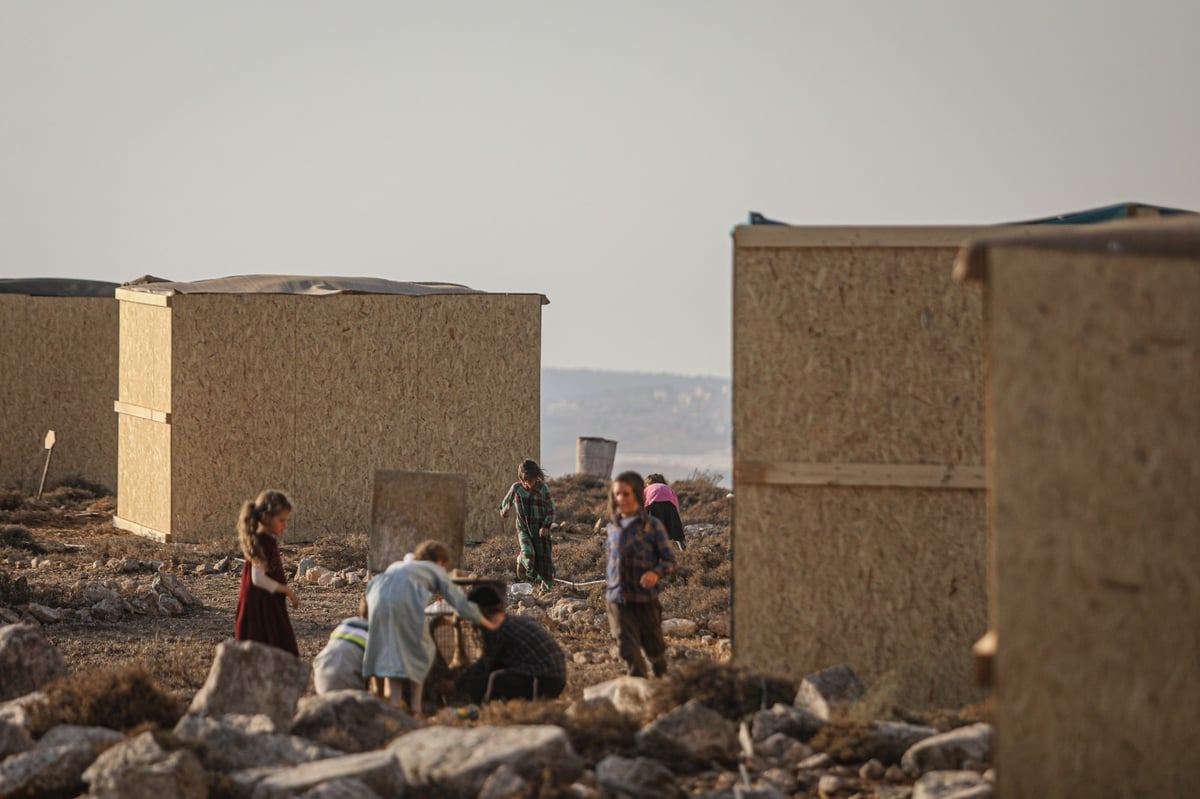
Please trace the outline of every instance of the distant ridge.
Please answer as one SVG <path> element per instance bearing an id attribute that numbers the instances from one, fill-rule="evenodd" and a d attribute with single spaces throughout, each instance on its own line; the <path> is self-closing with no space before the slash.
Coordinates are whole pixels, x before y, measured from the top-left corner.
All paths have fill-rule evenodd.
<path id="1" fill-rule="evenodd" d="M 618 441 L 615 470 L 660 471 L 670 480 L 686 477 L 696 470 L 720 473 L 724 485 L 731 485 L 731 381 L 727 378 L 656 373 L 547 368 L 542 370 L 541 405 L 542 467 L 552 476 L 574 473 L 576 442 L 580 436 L 597 436 Z"/>

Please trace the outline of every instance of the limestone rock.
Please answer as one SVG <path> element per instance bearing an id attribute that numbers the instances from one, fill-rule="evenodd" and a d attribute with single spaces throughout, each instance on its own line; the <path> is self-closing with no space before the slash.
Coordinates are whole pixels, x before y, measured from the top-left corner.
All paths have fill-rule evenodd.
<path id="1" fill-rule="evenodd" d="M 32 748 L 34 744 L 26 726 L 4 719 L 0 719 L 0 760 L 14 754 L 26 751 Z"/>
<path id="2" fill-rule="evenodd" d="M 638 732 L 635 737 L 640 753 L 672 762 L 678 759 L 693 767 L 715 762 L 729 764 L 736 760 L 739 749 L 737 730 L 734 724 L 695 699 L 658 718 Z"/>
<path id="3" fill-rule="evenodd" d="M 529 783 L 506 763 L 495 770 L 484 782 L 476 799 L 523 799 L 529 791 Z"/>
<path id="4" fill-rule="evenodd" d="M 674 799 L 684 797 L 685 793 L 678 783 L 673 772 L 664 765 L 654 760 L 643 757 L 632 759 L 611 754 L 599 762 L 595 768 L 597 784 L 605 796 L 626 796 L 635 799 Z"/>
<path id="5" fill-rule="evenodd" d="M 247 732 L 223 718 L 211 718 L 194 715 L 185 715 L 176 726 L 174 731 L 177 738 L 200 753 L 205 768 L 224 773 L 256 767 L 305 763 L 342 754 L 338 751 L 298 736 Z"/>
<path id="6" fill-rule="evenodd" d="M 813 755 L 812 747 L 794 738 L 782 733 L 777 733 L 764 740 L 755 743 L 754 748 L 756 756 L 772 762 L 782 766 L 796 766 Z"/>
<path id="7" fill-rule="evenodd" d="M 110 799 L 205 799 L 208 795 L 208 777 L 195 754 L 191 750 L 166 751 L 155 740 L 152 733 L 146 732 L 132 739 L 121 742 L 100 755 L 82 775 L 90 787 L 88 795 Z"/>
<path id="8" fill-rule="evenodd" d="M 774 785 L 767 784 L 763 784 L 748 788 L 742 785 L 735 785 L 733 791 L 734 799 L 788 799 L 790 798 Z"/>
<path id="9" fill-rule="evenodd" d="M 594 704 L 609 700 L 618 711 L 627 716 L 642 717 L 653 692 L 653 686 L 649 680 L 641 677 L 625 676 L 584 688 L 583 699 L 587 704 Z"/>
<path id="10" fill-rule="evenodd" d="M 62 655 L 45 636 L 40 627 L 27 624 L 15 624 L 0 627 L 0 673 L 5 677 L 0 683 L 0 700 L 11 699 L 29 693 L 66 674 L 66 663 Z"/>
<path id="11" fill-rule="evenodd" d="M 320 760 L 298 765 L 270 768 L 258 768 L 235 772 L 229 776 L 240 794 L 250 796 L 254 799 L 283 799 L 296 796 L 326 783 L 355 779 L 359 780 L 381 797 L 405 796 L 407 792 L 401 768 L 394 754 L 389 749 L 367 752 Z"/>
<path id="12" fill-rule="evenodd" d="M 838 706 L 848 704 L 858 700 L 865 692 L 864 686 L 852 670 L 848 666 L 842 665 L 825 669 L 806 676 L 802 681 L 794 702 L 795 706 L 809 711 L 822 720 L 828 720 L 833 709 Z"/>
<path id="13" fill-rule="evenodd" d="M 686 619 L 675 618 L 662 621 L 662 627 L 664 635 L 671 637 L 689 637 L 694 636 L 698 633 L 699 627 L 696 622 Z"/>
<path id="14" fill-rule="evenodd" d="M 160 571 L 156 575 L 152 585 L 156 592 L 160 594 L 166 593 L 172 595 L 183 605 L 189 607 L 198 607 L 203 604 L 197 597 L 188 590 L 181 580 L 167 572 Z"/>
<path id="15" fill-rule="evenodd" d="M 94 618 L 104 621 L 119 621 L 125 614 L 125 602 L 118 596 L 114 593 L 112 597 L 108 597 L 92 605 L 90 609 Z"/>
<path id="16" fill-rule="evenodd" d="M 114 591 L 108 588 L 99 582 L 94 581 L 89 583 L 83 588 L 81 599 L 89 605 L 93 605 L 107 599 L 114 599 L 119 600 L 120 596 Z"/>
<path id="17" fill-rule="evenodd" d="M 306 696 L 300 700 L 292 726 L 293 734 L 336 746 L 346 752 L 359 752 L 379 748 L 397 736 L 418 728 L 422 725 L 406 713 L 364 691 L 344 689 L 317 696 Z"/>
<path id="18" fill-rule="evenodd" d="M 931 771 L 920 778 L 913 786 L 912 799 L 987 799 L 992 796 L 993 786 L 984 780 L 982 776 L 972 771 Z"/>
<path id="19" fill-rule="evenodd" d="M 325 782 L 311 789 L 300 795 L 300 799 L 381 799 L 379 794 L 374 791 L 362 780 L 353 778 L 344 778 Z"/>
<path id="20" fill-rule="evenodd" d="M 905 771 L 914 774 L 921 774 L 931 771 L 961 770 L 966 762 L 988 763 L 990 758 L 992 727 L 985 723 L 978 723 L 925 738 L 912 745 L 903 755 L 901 764 Z"/>
<path id="21" fill-rule="evenodd" d="M 108 729 L 98 733 L 99 728 L 63 727 L 53 728 L 31 749 L 6 758 L 0 771 L 0 797 L 68 794 L 82 787 L 82 774 L 102 749 L 120 739 L 120 734 Z"/>
<path id="22" fill-rule="evenodd" d="M 938 730 L 928 726 L 907 724 L 902 722 L 876 721 L 871 724 L 871 736 L 873 740 L 873 750 L 882 762 L 890 764 L 899 762 L 906 751 L 918 742 L 936 735 Z"/>
<path id="23" fill-rule="evenodd" d="M 402 736 L 389 746 L 401 765 L 406 783 L 417 792 L 448 796 L 475 797 L 485 781 L 499 766 L 507 764 L 526 780 L 537 778 L 548 770 L 557 786 L 570 784 L 583 770 L 583 763 L 572 749 L 565 733 L 560 727 L 549 725 L 465 728 L 449 727 L 426 727 Z"/>
<path id="24" fill-rule="evenodd" d="M 30 602 L 27 607 L 28 614 L 42 624 L 52 624 L 62 621 L 67 618 L 67 613 L 60 609 L 51 608 L 47 606 Z"/>
<path id="25" fill-rule="evenodd" d="M 731 628 L 728 614 L 720 614 L 709 619 L 708 624 L 708 629 L 715 634 L 727 637 L 730 633 Z"/>
<path id="26" fill-rule="evenodd" d="M 752 736 L 755 741 L 762 741 L 777 733 L 782 733 L 802 741 L 806 741 L 816 734 L 824 724 L 823 720 L 813 713 L 803 708 L 776 703 L 771 709 L 757 712 L 752 720 Z"/>
<path id="27" fill-rule="evenodd" d="M 157 596 L 157 609 L 160 615 L 167 616 L 176 616 L 182 614 L 184 610 L 184 606 L 177 597 L 168 593 L 164 593 Z"/>
<path id="28" fill-rule="evenodd" d="M 261 713 L 268 716 L 280 731 L 289 731 L 298 700 L 308 685 L 312 668 L 308 663 L 281 649 L 256 642 L 226 640 L 217 646 L 216 655 L 205 684 L 194 697 L 187 712 L 199 715 L 219 716 L 228 713 Z"/>

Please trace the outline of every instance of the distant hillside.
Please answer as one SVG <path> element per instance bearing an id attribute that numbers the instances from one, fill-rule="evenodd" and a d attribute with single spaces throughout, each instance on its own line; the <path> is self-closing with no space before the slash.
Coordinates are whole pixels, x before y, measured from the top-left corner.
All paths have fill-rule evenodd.
<path id="1" fill-rule="evenodd" d="M 565 369 L 542 369 L 541 402 L 542 467 L 553 477 L 574 472 L 577 439 L 583 435 L 618 440 L 615 470 L 630 469 L 661 472 L 670 480 L 686 477 L 697 469 L 723 474 L 722 485 L 731 485 L 731 385 L 729 379 L 654 373 L 613 372 Z"/>

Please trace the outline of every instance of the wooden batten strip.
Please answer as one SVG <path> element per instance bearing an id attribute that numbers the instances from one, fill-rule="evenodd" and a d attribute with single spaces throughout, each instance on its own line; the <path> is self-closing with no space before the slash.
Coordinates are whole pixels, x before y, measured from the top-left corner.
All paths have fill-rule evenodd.
<path id="1" fill-rule="evenodd" d="M 171 534 L 150 528 L 132 521 L 113 515 L 113 526 L 133 533 L 137 535 L 155 540 L 161 543 L 173 543 Z"/>
<path id="2" fill-rule="evenodd" d="M 133 404 L 120 401 L 114 401 L 114 411 L 118 413 L 141 418 L 157 422 L 171 424 L 171 413 L 156 410 Z"/>
<path id="3" fill-rule="evenodd" d="M 115 289 L 115 298 L 119 301 L 124 301 L 163 307 L 171 307 L 171 295 L 153 293 L 120 288 Z"/>
<path id="4" fill-rule="evenodd" d="M 874 464 L 775 462 L 741 461 L 734 464 L 734 483 L 781 485 L 814 485 L 981 489 L 986 488 L 986 471 L 983 465 Z"/>

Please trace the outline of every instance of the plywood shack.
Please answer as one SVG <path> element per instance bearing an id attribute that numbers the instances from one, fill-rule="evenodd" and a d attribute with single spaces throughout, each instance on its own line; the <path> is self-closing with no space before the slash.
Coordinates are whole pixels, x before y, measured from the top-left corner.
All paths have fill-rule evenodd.
<path id="1" fill-rule="evenodd" d="M 117 425 L 111 409 L 117 386 L 118 307 L 113 295 L 118 284 L 86 280 L 38 278 L 0 281 L 0 352 L 4 377 L 0 382 L 0 486 L 36 491 L 45 462 L 44 437 L 53 428 L 57 440 L 46 485 L 51 486 L 66 478 L 78 478 L 114 491 L 116 484 L 117 460 Z"/>
<path id="2" fill-rule="evenodd" d="M 969 647 L 986 629 L 984 457 L 980 296 L 953 284 L 950 271 L 959 245 L 985 228 L 818 228 L 768 225 L 739 227 L 734 231 L 733 374 L 734 399 L 733 646 L 735 661 L 753 668 L 798 676 L 843 662 L 895 701 L 910 707 L 951 706 L 981 698 L 971 676 Z"/>
<path id="3" fill-rule="evenodd" d="M 1025 240 L 1005 238 L 980 241 L 962 252 L 958 271 L 983 283 L 987 372 L 989 513 L 993 562 L 990 612 L 998 643 L 993 665 L 994 745 L 998 797 L 1200 796 L 1200 760 L 1194 738 L 1200 705 L 1200 417 L 1200 222 L 1184 221 L 1127 224 Z"/>
<path id="4" fill-rule="evenodd" d="M 121 423 L 117 526 L 167 541 L 204 541 L 231 536 L 239 502 L 270 486 L 290 492 L 296 504 L 290 535 L 301 540 L 370 530 L 373 476 L 377 469 L 463 473 L 467 479 L 467 536 L 473 538 L 501 531 L 494 509 L 518 462 L 539 449 L 539 410 L 541 294 L 488 294 L 457 286 L 340 278 L 276 278 L 268 276 L 184 284 L 154 284 L 119 291 L 121 336 L 120 387 L 116 408 Z"/>

